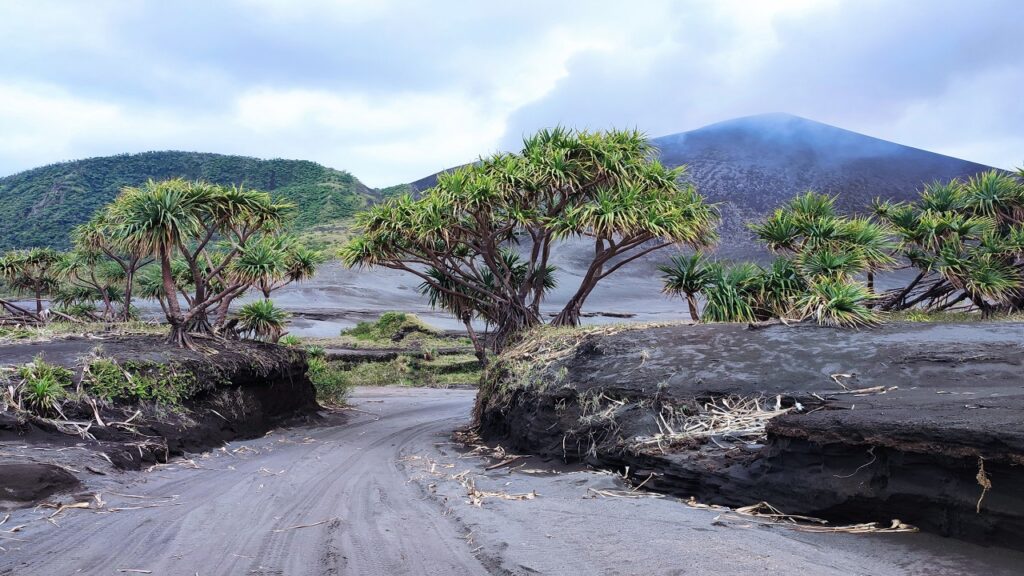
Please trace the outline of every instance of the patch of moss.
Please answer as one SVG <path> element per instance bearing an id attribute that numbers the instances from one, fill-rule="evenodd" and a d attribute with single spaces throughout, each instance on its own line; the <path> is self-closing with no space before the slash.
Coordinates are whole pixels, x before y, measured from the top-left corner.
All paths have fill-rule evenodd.
<path id="1" fill-rule="evenodd" d="M 121 365 L 112 359 L 100 358 L 90 363 L 83 377 L 83 382 L 89 392 L 100 398 L 111 401 L 129 402 L 138 401 L 153 401 L 159 404 L 178 406 L 183 401 L 195 395 L 199 389 L 198 382 L 195 374 L 186 370 L 179 370 L 176 366 L 159 364 L 150 362 L 127 362 Z"/>

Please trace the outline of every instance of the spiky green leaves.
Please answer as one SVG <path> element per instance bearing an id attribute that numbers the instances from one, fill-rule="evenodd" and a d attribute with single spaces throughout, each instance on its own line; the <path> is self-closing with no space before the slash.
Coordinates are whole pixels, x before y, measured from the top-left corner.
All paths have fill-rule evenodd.
<path id="1" fill-rule="evenodd" d="M 879 319 L 877 314 L 866 305 L 872 298 L 865 286 L 835 278 L 818 278 L 810 283 L 806 290 L 797 301 L 797 308 L 803 317 L 810 317 L 823 325 L 852 327 L 874 325 Z"/>
<path id="2" fill-rule="evenodd" d="M 993 306 L 1016 309 L 1024 305 L 1021 295 L 1024 285 L 1024 179 L 1001 171 L 989 171 L 964 181 L 956 180 L 946 183 L 933 183 L 925 187 L 916 204 L 885 204 L 876 212 L 891 224 L 902 242 L 902 253 L 912 264 L 926 273 L 937 271 L 953 289 L 953 294 L 960 290 L 977 306 L 987 311 Z M 948 300 L 949 290 L 933 290 L 941 298 L 926 300 L 925 305 L 941 306 Z"/>
<path id="3" fill-rule="evenodd" d="M 239 327 L 242 331 L 256 338 L 276 343 L 286 329 L 287 319 L 291 317 L 289 313 L 275 306 L 271 300 L 266 299 L 255 301 L 245 305 L 238 312 Z"/>
<path id="4" fill-rule="evenodd" d="M 508 333 L 541 322 L 538 309 L 544 293 L 554 282 L 554 269 L 548 262 L 554 242 L 569 237 L 589 237 L 595 240 L 594 258 L 573 300 L 554 321 L 572 324 L 578 321 L 579 307 L 598 281 L 647 251 L 678 242 L 700 248 L 714 242 L 717 213 L 690 185 L 679 182 L 683 170 L 670 169 L 651 159 L 652 149 L 644 136 L 636 131 L 584 132 L 558 128 L 542 131 L 527 139 L 519 154 L 499 154 L 439 176 L 437 185 L 417 200 L 409 196 L 396 197 L 373 207 L 357 220 L 360 234 L 341 249 L 341 256 L 346 265 L 387 266 L 419 275 L 434 304 L 487 317 Z M 517 245 L 521 259 L 509 262 L 505 252 Z"/>

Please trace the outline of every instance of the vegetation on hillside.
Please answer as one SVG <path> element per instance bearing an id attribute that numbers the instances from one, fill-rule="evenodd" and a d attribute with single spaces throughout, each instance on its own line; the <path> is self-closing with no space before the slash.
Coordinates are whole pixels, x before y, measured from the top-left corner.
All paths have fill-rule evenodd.
<path id="1" fill-rule="evenodd" d="M 359 235 L 343 247 L 342 258 L 348 265 L 379 266 L 402 270 L 418 276 L 432 303 L 451 312 L 465 324 L 481 362 L 485 359 L 486 342 L 474 332 L 473 320 L 478 318 L 496 330 L 489 346 L 498 352 L 521 331 L 544 323 L 539 306 L 556 279 L 557 271 L 549 262 L 553 245 L 566 237 L 589 237 L 594 241 L 595 252 L 575 293 L 552 322 L 557 325 L 578 325 L 583 304 L 597 283 L 634 259 L 678 242 L 701 248 L 713 242 L 716 214 L 691 185 L 679 183 L 682 169 L 670 169 L 651 159 L 652 149 L 644 135 L 634 131 L 587 132 L 559 129 L 542 131 L 526 140 L 519 154 L 499 154 L 440 176 L 436 185 L 417 200 L 408 194 L 382 202 L 359 216 Z"/>
<path id="2" fill-rule="evenodd" d="M 88 221 L 95 212 L 115 198 L 124 187 L 137 187 L 149 180 L 180 178 L 268 191 L 274 201 L 294 204 L 297 208 L 290 216 L 290 229 L 297 230 L 349 218 L 373 200 L 376 194 L 347 172 L 331 169 L 309 161 L 273 160 L 205 153 L 166 151 L 95 158 L 45 166 L 0 179 L 0 249 L 43 247 L 65 249 L 71 246 L 70 230 Z"/>

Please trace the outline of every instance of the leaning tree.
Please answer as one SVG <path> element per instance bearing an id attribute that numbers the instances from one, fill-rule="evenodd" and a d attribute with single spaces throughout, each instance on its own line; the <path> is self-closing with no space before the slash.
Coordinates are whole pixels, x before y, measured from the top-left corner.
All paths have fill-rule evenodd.
<path id="1" fill-rule="evenodd" d="M 575 291 L 551 323 L 564 326 L 578 325 L 582 306 L 599 282 L 636 259 L 676 243 L 701 248 L 714 242 L 717 213 L 689 183 L 682 182 L 683 168 L 669 169 L 653 158 L 656 152 L 644 135 L 636 131 L 589 132 L 555 128 L 527 138 L 521 153 L 502 153 L 439 176 L 437 185 L 417 200 L 407 195 L 382 202 L 358 218 L 358 235 L 341 250 L 347 265 L 378 266 L 406 271 L 418 277 L 433 300 L 461 318 L 471 330 L 471 317 L 479 317 L 496 328 L 491 348 L 497 352 L 519 331 L 544 323 L 539 306 L 555 281 L 551 255 L 561 241 L 583 237 L 593 242 L 593 253 Z"/>

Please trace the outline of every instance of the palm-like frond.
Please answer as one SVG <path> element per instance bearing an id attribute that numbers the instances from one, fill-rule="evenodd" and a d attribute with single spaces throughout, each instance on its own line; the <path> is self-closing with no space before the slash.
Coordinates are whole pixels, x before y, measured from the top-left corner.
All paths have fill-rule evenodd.
<path id="1" fill-rule="evenodd" d="M 237 316 L 239 321 L 238 325 L 241 330 L 259 339 L 276 342 L 285 331 L 287 320 L 290 316 L 288 312 L 276 307 L 272 301 L 267 299 L 252 302 L 244 306 L 238 311 Z"/>
<path id="2" fill-rule="evenodd" d="M 880 315 L 865 305 L 871 300 L 871 295 L 864 286 L 835 278 L 823 278 L 810 284 L 806 293 L 798 301 L 797 306 L 805 317 L 812 317 L 821 325 L 850 327 L 867 326 L 877 324 L 880 320 Z"/>

